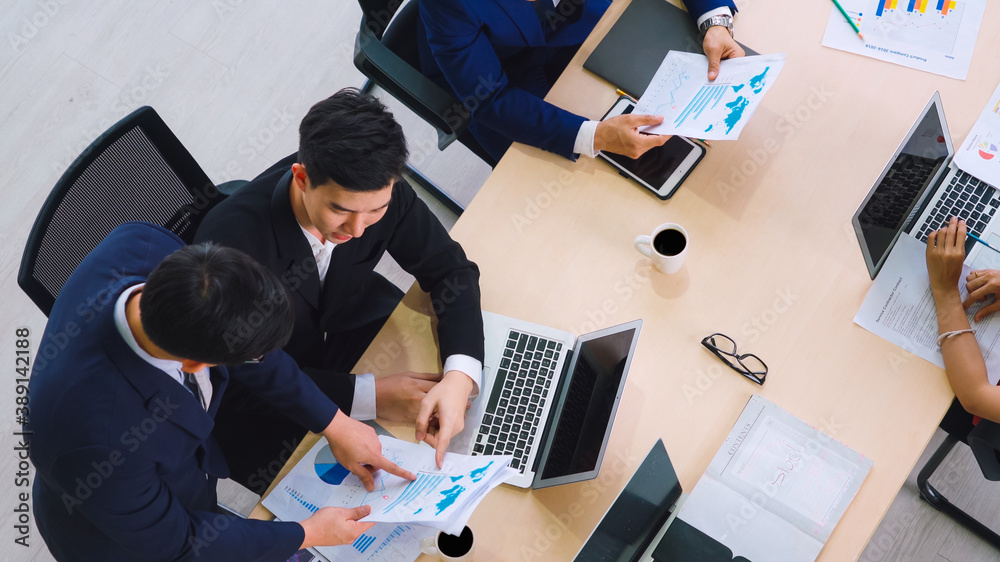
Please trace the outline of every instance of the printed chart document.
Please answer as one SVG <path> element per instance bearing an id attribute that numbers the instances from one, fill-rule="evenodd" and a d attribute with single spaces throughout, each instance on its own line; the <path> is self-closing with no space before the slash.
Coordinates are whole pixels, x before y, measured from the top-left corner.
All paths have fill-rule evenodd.
<path id="1" fill-rule="evenodd" d="M 943 357 L 936 343 L 939 334 L 935 306 L 930 287 L 926 264 L 926 244 L 904 234 L 900 236 L 873 284 L 853 321 L 869 331 L 944 369 Z M 972 316 L 986 303 L 977 303 L 966 312 L 985 359 L 990 382 L 995 385 L 1000 378 L 1000 319 L 996 313 L 975 324 Z M 968 261 L 993 260 L 995 253 L 986 248 L 977 249 Z M 965 280 L 972 268 L 965 264 L 960 283 L 962 300 L 968 297 Z"/>
<path id="2" fill-rule="evenodd" d="M 732 550 L 733 554 L 758 562 L 773 560 L 804 561 L 815 560 L 829 536 L 860 488 L 874 462 L 804 422 L 759 395 L 753 395 L 730 434 L 678 514 L 679 518 Z"/>
<path id="3" fill-rule="evenodd" d="M 703 55 L 671 50 L 664 59 L 645 92 L 639 100 L 633 114 L 664 115 L 664 123 L 642 129 L 646 133 L 676 135 L 713 140 L 735 140 L 782 69 L 785 59 L 784 54 L 741 57 L 722 61 L 718 77 L 712 82 L 707 81 L 708 59 Z"/>
<path id="4" fill-rule="evenodd" d="M 836 8 L 832 7 L 822 45 L 957 79 L 966 79 L 987 0 L 841 0 L 841 4 L 864 35 L 864 41 L 859 37 Z"/>
<path id="5" fill-rule="evenodd" d="M 380 435 L 385 457 L 417 475 L 416 481 L 408 481 L 382 471 L 375 474 L 375 491 L 368 492 L 358 478 L 337 462 L 325 440 L 319 440 L 281 481 L 263 503 L 278 519 L 289 521 L 301 521 L 322 507 L 354 507 L 370 504 L 373 512 L 363 520 L 381 523 L 366 533 L 368 538 L 351 546 L 363 556 L 390 550 L 413 552 L 408 559 L 412 560 L 419 552 L 419 538 L 430 534 L 428 527 L 452 534 L 460 533 L 475 509 L 486 494 L 516 472 L 508 466 L 512 456 L 471 456 L 448 453 L 442 470 L 437 469 L 432 448 Z M 369 558 L 362 556 L 359 560 L 396 560 L 391 557 Z"/>
<path id="6" fill-rule="evenodd" d="M 957 151 L 954 161 L 959 168 L 994 186 L 1000 186 L 1000 140 L 1000 86 L 998 86 L 978 119 L 962 144 Z"/>

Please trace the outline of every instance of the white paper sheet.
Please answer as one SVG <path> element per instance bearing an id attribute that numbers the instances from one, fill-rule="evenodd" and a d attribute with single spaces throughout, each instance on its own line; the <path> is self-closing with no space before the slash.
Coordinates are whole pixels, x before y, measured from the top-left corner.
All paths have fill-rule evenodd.
<path id="1" fill-rule="evenodd" d="M 954 161 L 959 168 L 994 186 L 1000 186 L 1000 86 L 998 86 L 976 122 L 963 142 L 957 150 Z"/>
<path id="2" fill-rule="evenodd" d="M 854 319 L 856 324 L 918 356 L 944 369 L 943 357 L 936 343 L 938 332 L 937 317 L 926 266 L 926 245 L 904 233 L 897 241 Z M 976 324 L 971 318 L 984 304 L 980 302 L 966 311 L 985 359 L 990 382 L 995 385 L 1000 378 L 1000 319 L 995 313 Z M 967 297 L 964 280 L 972 268 L 965 265 L 960 283 L 962 299 Z M 983 247 L 978 253 L 992 252 Z M 976 259 L 975 253 L 967 261 Z"/>
<path id="3" fill-rule="evenodd" d="M 712 83 L 707 80 L 708 60 L 704 55 L 675 51 L 669 51 L 643 95 L 638 101 L 633 114 L 664 115 L 664 123 L 642 129 L 646 133 L 676 135 L 713 140 L 736 140 L 783 67 L 785 59 L 784 54 L 744 57 L 721 61 L 719 76 Z"/>
<path id="4" fill-rule="evenodd" d="M 822 45 L 933 73 L 963 80 L 967 77 L 976 40 L 987 0 L 841 0 L 841 4 L 864 34 L 864 41 L 859 37 L 836 7 L 832 7 Z"/>
<path id="5" fill-rule="evenodd" d="M 416 474 L 417 480 L 410 482 L 382 471 L 375 474 L 374 492 L 368 492 L 357 478 L 336 462 L 325 440 L 318 441 L 262 503 L 282 520 L 299 521 L 309 516 L 319 508 L 327 506 L 344 507 L 371 506 L 373 512 L 363 520 L 384 523 L 401 523 L 425 525 L 452 534 L 459 534 L 476 507 L 486 494 L 517 471 L 508 467 L 511 456 L 471 456 L 447 453 L 442 469 L 436 469 L 433 449 L 427 446 L 404 442 L 390 437 L 380 436 L 386 458 Z"/>

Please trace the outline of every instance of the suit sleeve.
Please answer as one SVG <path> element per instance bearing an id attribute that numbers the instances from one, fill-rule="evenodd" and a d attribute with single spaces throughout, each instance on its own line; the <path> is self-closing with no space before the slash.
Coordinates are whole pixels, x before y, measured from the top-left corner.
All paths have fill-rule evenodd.
<path id="1" fill-rule="evenodd" d="M 471 14 L 457 0 L 440 0 L 420 3 L 420 15 L 426 29 L 428 45 L 446 81 L 477 122 L 495 130 L 514 141 L 538 147 L 574 160 L 573 146 L 580 126 L 586 119 L 546 102 L 537 96 L 510 84 L 493 47 L 481 28 L 486 25 Z"/>
<path id="2" fill-rule="evenodd" d="M 248 520 L 213 512 L 188 510 L 184 508 L 160 478 L 155 465 L 140 455 L 106 447 L 87 447 L 64 452 L 56 458 L 52 475 L 59 488 L 67 492 L 62 498 L 70 513 L 78 512 L 123 548 L 134 553 L 134 559 L 165 561 L 211 560 L 226 561 L 262 561 L 285 560 L 296 551 L 304 539 L 304 529 L 297 523 Z M 87 493 L 79 493 L 85 480 Z"/>
<path id="3" fill-rule="evenodd" d="M 302 372 L 294 360 L 283 350 L 277 350 L 266 355 L 260 363 L 234 366 L 229 368 L 231 376 L 245 385 L 266 402 L 272 405 L 300 425 L 315 433 L 321 433 L 333 419 L 339 407 L 319 389 L 314 381 Z"/>
<path id="4" fill-rule="evenodd" d="M 732 0 L 686 0 L 684 3 L 693 21 L 696 23 L 699 17 L 708 12 L 717 8 L 724 7 L 729 7 L 735 15 L 738 10 Z"/>
<path id="5" fill-rule="evenodd" d="M 484 357 L 484 341 L 478 266 L 468 259 L 462 247 L 453 240 L 438 220 L 407 184 L 397 191 L 402 203 L 397 225 L 388 245 L 388 251 L 401 267 L 415 277 L 421 288 L 430 295 L 433 308 L 439 322 L 437 329 L 442 359 L 455 354 L 467 355 L 482 362 Z"/>

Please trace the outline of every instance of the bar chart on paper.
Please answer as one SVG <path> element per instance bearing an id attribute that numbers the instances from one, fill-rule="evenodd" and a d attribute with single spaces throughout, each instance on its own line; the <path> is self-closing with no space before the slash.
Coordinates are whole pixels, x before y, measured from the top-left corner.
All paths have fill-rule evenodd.
<path id="1" fill-rule="evenodd" d="M 954 78 L 965 79 L 987 0 L 843 0 L 842 5 L 865 36 L 865 41 L 860 40 L 843 20 L 843 16 L 837 10 L 832 11 L 823 40 L 823 45 Z"/>

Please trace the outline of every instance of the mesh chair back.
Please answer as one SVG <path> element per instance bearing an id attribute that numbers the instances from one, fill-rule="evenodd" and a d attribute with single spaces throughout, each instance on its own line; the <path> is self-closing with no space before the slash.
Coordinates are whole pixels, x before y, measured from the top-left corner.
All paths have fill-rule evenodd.
<path id="1" fill-rule="evenodd" d="M 198 225 L 207 211 L 223 198 L 204 172 L 152 108 L 142 107 L 120 120 L 97 139 L 73 162 L 56 184 L 40 210 L 27 240 L 18 276 L 18 284 L 47 316 L 65 282 L 83 259 L 117 226 L 130 221 L 146 221 L 164 226 L 187 242 L 192 240 Z"/>

